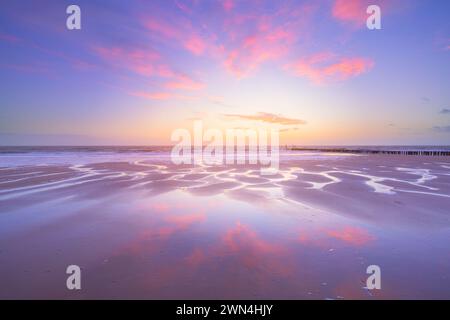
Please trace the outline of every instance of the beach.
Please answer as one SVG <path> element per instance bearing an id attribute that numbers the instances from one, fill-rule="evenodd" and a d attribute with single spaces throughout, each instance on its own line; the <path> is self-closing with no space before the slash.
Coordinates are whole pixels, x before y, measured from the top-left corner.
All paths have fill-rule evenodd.
<path id="1" fill-rule="evenodd" d="M 168 151 L 149 152 L 140 150 L 95 152 L 91 150 L 10 152 L 0 154 L 0 299 L 339 299 L 450 299 L 450 157 L 362 154 L 284 150 L 280 153 L 280 169 L 275 175 L 262 175 L 257 165 L 173 165 Z M 66 288 L 66 267 L 77 264 L 82 270 L 82 289 L 71 291 Z M 382 290 L 368 290 L 366 286 L 368 265 L 380 265 L 382 277 Z"/>

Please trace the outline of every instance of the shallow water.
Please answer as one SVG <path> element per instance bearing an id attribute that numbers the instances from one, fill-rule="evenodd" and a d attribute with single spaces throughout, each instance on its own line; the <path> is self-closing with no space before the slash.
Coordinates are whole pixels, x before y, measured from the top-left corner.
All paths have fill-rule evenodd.
<path id="1" fill-rule="evenodd" d="M 301 157 L 283 154 L 280 172 L 273 176 L 261 176 L 258 168 L 250 166 L 222 166 L 202 167 L 174 166 L 164 157 L 142 157 L 138 154 L 114 156 L 85 155 L 90 161 L 78 163 L 75 156 L 50 165 L 5 166 L 0 173 L 0 298 L 158 298 L 309 299 L 450 298 L 450 180 L 449 161 L 444 158 L 424 157 L 313 155 L 304 153 Z M 66 290 L 66 267 L 72 263 L 82 267 L 82 291 Z M 366 268 L 374 264 L 380 266 L 382 274 L 382 290 L 368 290 Z"/>

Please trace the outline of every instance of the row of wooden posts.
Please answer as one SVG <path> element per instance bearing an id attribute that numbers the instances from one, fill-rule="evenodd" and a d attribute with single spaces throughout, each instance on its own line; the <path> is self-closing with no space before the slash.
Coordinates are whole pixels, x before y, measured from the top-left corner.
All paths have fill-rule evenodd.
<path id="1" fill-rule="evenodd" d="M 357 149 L 335 148 L 298 148 L 292 147 L 294 148 L 289 148 L 290 150 L 303 151 L 327 152 L 346 153 L 354 153 L 375 154 L 379 154 L 400 155 L 409 155 L 432 156 L 450 156 L 450 151 L 434 150 L 386 150 L 364 149 Z"/>

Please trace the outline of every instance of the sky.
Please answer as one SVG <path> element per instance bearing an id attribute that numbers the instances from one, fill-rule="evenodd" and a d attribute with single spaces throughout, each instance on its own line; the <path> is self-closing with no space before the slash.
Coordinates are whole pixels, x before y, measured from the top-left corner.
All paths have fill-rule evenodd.
<path id="1" fill-rule="evenodd" d="M 203 120 L 204 128 L 279 128 L 281 144 L 310 145 L 450 145 L 450 2 L 442 0 L 325 0 L 321 1 L 279 0 L 165 0 L 159 1 L 119 0 L 23 1 L 1 1 L 0 8 L 0 145 L 170 145 L 171 132 L 179 128 L 192 129 L 194 120 Z M 372 3 L 381 8 L 381 30 L 371 30 L 366 27 L 366 9 Z M 81 30 L 68 30 L 66 9 L 72 3 L 81 8 Z"/>

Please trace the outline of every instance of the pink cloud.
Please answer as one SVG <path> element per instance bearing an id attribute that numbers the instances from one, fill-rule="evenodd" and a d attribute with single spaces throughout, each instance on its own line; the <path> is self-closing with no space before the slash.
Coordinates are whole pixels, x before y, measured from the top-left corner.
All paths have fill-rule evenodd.
<path id="1" fill-rule="evenodd" d="M 179 30 L 175 27 L 174 26 L 163 21 L 159 20 L 155 18 L 151 18 L 146 21 L 145 25 L 147 29 L 156 33 L 158 33 L 168 38 L 177 38 L 181 35 Z"/>
<path id="2" fill-rule="evenodd" d="M 192 101 L 198 99 L 198 97 L 194 96 L 185 95 L 172 93 L 168 92 L 150 92 L 136 91 L 127 92 L 127 93 L 133 96 L 142 98 L 150 100 L 167 100 L 172 99 L 184 101 Z"/>
<path id="3" fill-rule="evenodd" d="M 350 77 L 356 76 L 366 72 L 373 67 L 373 63 L 371 60 L 363 58 L 345 58 L 336 63 L 330 65 L 324 69 L 324 74 L 327 76 L 337 76 L 342 79 L 346 79 Z"/>
<path id="4" fill-rule="evenodd" d="M 237 222 L 235 227 L 227 231 L 223 238 L 223 243 L 227 249 L 227 251 L 238 252 L 246 249 L 250 249 L 255 252 L 268 254 L 271 253 L 276 253 L 283 250 L 277 246 L 263 240 L 259 238 L 255 232 L 247 226 Z"/>
<path id="5" fill-rule="evenodd" d="M 174 96 L 170 93 L 164 92 L 160 92 L 150 93 L 138 91 L 139 92 L 130 92 L 130 94 L 134 96 L 152 100 L 166 100 L 171 98 Z"/>
<path id="6" fill-rule="evenodd" d="M 371 59 L 358 57 L 342 58 L 338 58 L 335 54 L 326 52 L 325 53 L 321 53 L 305 58 L 303 58 L 294 63 L 287 65 L 285 69 L 300 77 L 305 77 L 317 84 L 322 84 L 328 82 L 345 80 L 362 74 L 367 72 L 373 68 L 374 63 Z"/>
<path id="7" fill-rule="evenodd" d="M 206 217 L 204 213 L 191 213 L 193 214 L 183 215 L 175 215 L 167 217 L 166 220 L 167 221 L 182 227 L 189 226 L 194 223 L 203 221 L 207 218 Z"/>
<path id="8" fill-rule="evenodd" d="M 171 46 L 177 45 L 194 55 L 206 57 L 220 61 L 224 68 L 231 74 L 239 78 L 245 77 L 255 71 L 262 64 L 269 61 L 275 61 L 285 56 L 290 50 L 292 46 L 309 28 L 316 5 L 286 5 L 281 6 L 271 14 L 259 13 L 245 9 L 227 14 L 213 26 L 207 23 L 197 24 L 187 19 L 168 16 L 163 18 L 155 15 L 143 18 L 143 23 L 147 30 L 152 31 L 149 35 Z M 234 1 L 224 1 L 220 3 L 226 11 L 231 11 L 235 5 Z"/>
<path id="9" fill-rule="evenodd" d="M 152 205 L 152 209 L 160 213 L 164 212 L 168 212 L 170 208 L 170 206 L 166 203 L 156 203 Z"/>
<path id="10" fill-rule="evenodd" d="M 361 228 L 348 226 L 341 229 L 328 231 L 327 233 L 329 236 L 345 242 L 349 244 L 357 246 L 361 246 L 373 241 L 374 237 L 365 230 Z"/>
<path id="11" fill-rule="evenodd" d="M 296 41 L 302 38 L 310 29 L 311 19 L 315 11 L 316 6 L 310 5 L 298 5 L 294 6 L 282 6 L 271 15 L 248 13 L 235 14 L 225 20 L 224 25 L 226 40 L 223 44 L 223 64 L 227 71 L 239 78 L 247 76 L 258 69 L 263 64 L 270 61 L 278 61 L 287 55 Z"/>
<path id="12" fill-rule="evenodd" d="M 167 64 L 162 61 L 162 57 L 156 51 L 139 49 L 128 50 L 124 48 L 116 47 L 110 48 L 97 46 L 92 49 L 104 61 L 117 68 L 123 68 L 143 76 L 150 77 L 158 77 L 170 79 L 164 86 L 165 89 L 176 90 L 202 90 L 205 86 L 203 83 L 195 80 L 184 74 L 176 72 Z M 149 93 L 137 91 L 133 91 L 129 94 L 153 100 L 165 100 L 170 98 L 174 98 L 184 99 L 185 97 L 179 96 L 166 92 Z"/>
<path id="13" fill-rule="evenodd" d="M 223 0 L 222 3 L 222 5 L 225 11 L 231 11 L 234 7 L 234 1 L 232 0 Z"/>
<path id="14" fill-rule="evenodd" d="M 237 47 L 228 53 L 224 62 L 225 68 L 232 74 L 239 78 L 245 77 L 258 68 L 261 64 L 270 60 L 274 60 L 280 57 L 286 53 L 288 49 L 281 41 L 275 39 L 271 39 L 267 37 L 259 37 L 255 36 L 253 37 L 249 37 L 244 40 L 241 47 Z"/>
<path id="15" fill-rule="evenodd" d="M 177 43 L 182 43 L 183 48 L 195 55 L 201 55 L 206 52 L 208 44 L 192 26 L 187 20 L 176 21 L 176 24 L 170 24 L 155 17 L 146 18 L 144 24 L 146 28 L 152 32 L 152 36 L 156 36 L 160 37 L 160 40 L 173 44 L 175 39 Z"/>
<path id="16" fill-rule="evenodd" d="M 175 81 L 167 82 L 165 85 L 166 88 L 171 89 L 194 90 L 200 90 L 204 88 L 206 86 L 202 83 L 194 80 L 186 76 L 178 76 L 173 80 Z"/>
<path id="17" fill-rule="evenodd" d="M 165 221 L 169 224 L 158 229 L 157 233 L 162 236 L 166 237 L 178 232 L 186 230 L 196 223 L 200 223 L 206 220 L 206 215 L 203 213 L 191 213 L 193 214 L 181 215 L 174 215 L 166 217 Z"/>
<path id="18" fill-rule="evenodd" d="M 253 230 L 249 227 L 238 222 L 237 222 L 236 226 L 228 230 L 223 237 L 221 245 L 214 250 L 217 254 L 229 256 L 230 254 L 237 258 L 238 262 L 248 268 L 257 268 L 263 266 L 271 272 L 276 272 L 277 274 L 287 276 L 292 270 L 287 259 L 282 259 L 286 254 L 286 249 L 280 245 L 264 240 Z"/>
<path id="19" fill-rule="evenodd" d="M 232 74 L 239 78 L 247 76 L 265 62 L 277 59 L 284 55 L 288 52 L 291 41 L 294 37 L 290 31 L 278 29 L 270 32 L 265 32 L 261 31 L 243 38 L 238 45 L 234 46 L 231 50 L 227 52 L 224 62 L 225 68 Z M 260 26 L 260 30 L 264 30 L 265 26 Z"/>
<path id="20" fill-rule="evenodd" d="M 119 47 L 105 47 L 97 46 L 93 48 L 94 52 L 105 61 L 114 66 L 120 68 L 125 68 L 138 74 L 145 76 L 158 76 L 165 77 L 169 76 L 173 73 L 169 67 L 160 61 L 160 55 L 155 51 L 149 50 L 133 49 L 129 50 Z"/>
<path id="21" fill-rule="evenodd" d="M 265 285 L 265 282 L 267 274 L 274 275 L 281 277 L 287 277 L 294 271 L 292 262 L 285 247 L 273 241 L 268 241 L 260 236 L 250 227 L 237 222 L 236 225 L 228 229 L 220 238 L 218 242 L 214 242 L 207 246 L 200 248 L 195 248 L 188 254 L 184 257 L 183 272 L 184 276 L 188 270 L 195 270 L 202 265 L 212 265 L 220 261 L 225 277 L 229 275 L 228 268 L 234 269 L 237 267 L 242 267 L 249 272 L 259 271 L 253 274 L 257 279 L 259 285 Z M 235 291 L 238 284 L 233 284 L 233 288 Z"/>
<path id="22" fill-rule="evenodd" d="M 330 248 L 336 246 L 335 241 L 336 239 L 343 242 L 343 244 L 354 246 L 364 246 L 374 241 L 375 237 L 364 228 L 351 226 L 342 226 L 331 229 L 322 229 L 312 230 L 310 229 L 302 231 L 298 237 L 298 240 L 301 244 L 309 246 L 314 246 L 325 250 Z"/>
<path id="23" fill-rule="evenodd" d="M 230 119 L 237 120 L 244 120 L 259 121 L 269 123 L 284 125 L 297 125 L 306 124 L 306 121 L 300 119 L 284 117 L 285 116 L 269 113 L 263 112 L 259 112 L 253 115 L 235 114 L 224 114 L 225 117 Z"/>
<path id="24" fill-rule="evenodd" d="M 295 37 L 294 33 L 290 30 L 280 27 L 272 28 L 272 22 L 266 17 L 260 17 L 253 23 L 257 26 L 255 32 L 235 41 L 236 45 L 230 45 L 224 61 L 224 65 L 227 70 L 239 78 L 247 75 L 259 67 L 262 63 L 279 58 L 288 52 L 290 45 Z M 234 29 L 228 34 L 234 38 Z"/>
<path id="25" fill-rule="evenodd" d="M 333 5 L 332 12 L 333 17 L 339 20 L 344 22 L 348 22 L 358 26 L 364 25 L 367 18 L 366 8 L 368 7 L 367 1 L 361 0 L 336 0 Z"/>
<path id="26" fill-rule="evenodd" d="M 185 43 L 185 48 L 189 50 L 191 52 L 196 55 L 200 55 L 204 53 L 206 49 L 206 44 L 202 38 L 198 36 L 194 35 L 193 34 Z"/>

